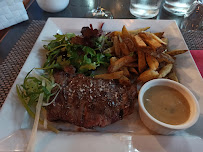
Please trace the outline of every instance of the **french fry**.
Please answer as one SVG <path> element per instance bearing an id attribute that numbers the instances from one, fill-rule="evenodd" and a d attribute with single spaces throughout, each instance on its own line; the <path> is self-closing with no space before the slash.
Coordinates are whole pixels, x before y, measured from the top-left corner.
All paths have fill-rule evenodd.
<path id="1" fill-rule="evenodd" d="M 142 32 L 138 34 L 143 40 L 143 41 L 151 47 L 155 52 L 159 53 L 163 52 L 166 48 L 167 47 L 163 45 L 158 41 L 152 37 L 152 35 L 146 32 Z"/>
<path id="2" fill-rule="evenodd" d="M 116 72 L 117 71 L 124 66 L 129 63 L 131 63 L 135 61 L 135 59 L 133 57 L 129 56 L 125 56 L 117 60 L 114 64 L 115 65 L 110 65 L 108 69 L 109 73 Z"/>
<path id="3" fill-rule="evenodd" d="M 124 25 L 122 29 L 122 36 L 125 37 L 131 37 L 131 36 L 128 31 L 125 25 Z"/>
<path id="4" fill-rule="evenodd" d="M 124 36 L 123 41 L 126 45 L 128 48 L 130 52 L 134 52 L 135 51 L 135 47 L 134 43 L 132 39 L 132 37 L 128 38 L 130 37 L 126 38 Z"/>
<path id="5" fill-rule="evenodd" d="M 121 51 L 120 50 L 118 37 L 116 35 L 113 39 L 113 42 L 115 50 L 115 55 L 118 57 L 120 57 L 120 53 Z"/>
<path id="6" fill-rule="evenodd" d="M 179 82 L 179 81 L 176 74 L 174 70 L 170 70 L 172 71 L 167 75 L 168 79 L 175 80 L 173 81 Z"/>
<path id="7" fill-rule="evenodd" d="M 131 83 L 129 79 L 125 76 L 122 76 L 119 80 L 119 82 L 120 84 L 128 86 L 132 84 Z"/>
<path id="8" fill-rule="evenodd" d="M 165 32 L 159 32 L 157 33 L 152 33 L 155 34 L 157 37 L 162 38 L 164 33 Z"/>
<path id="9" fill-rule="evenodd" d="M 142 28 L 135 30 L 131 30 L 127 32 L 131 33 L 129 34 L 136 35 L 141 32 L 144 31 L 148 30 L 150 27 L 144 27 L 146 28 Z"/>
<path id="10" fill-rule="evenodd" d="M 130 52 L 127 46 L 124 42 L 123 42 L 119 43 L 119 44 L 121 51 L 121 53 L 125 56 L 130 54 Z"/>
<path id="11" fill-rule="evenodd" d="M 137 76 L 138 74 L 138 73 L 136 69 L 132 67 L 128 69 L 130 70 L 129 71 L 136 74 Z"/>
<path id="12" fill-rule="evenodd" d="M 159 66 L 159 64 L 158 60 L 154 57 L 150 55 L 146 55 L 146 59 L 147 63 L 150 68 L 150 69 L 155 70 L 157 70 Z"/>
<path id="13" fill-rule="evenodd" d="M 137 80 L 139 81 L 146 82 L 153 79 L 158 78 L 159 74 L 158 72 L 151 69 L 149 69 L 140 74 Z"/>
<path id="14" fill-rule="evenodd" d="M 164 61 L 168 63 L 174 63 L 175 62 L 174 57 L 172 57 L 169 55 L 163 52 L 164 53 L 159 53 L 155 51 L 151 48 L 148 46 L 144 47 L 141 48 L 142 52 L 144 52 L 144 53 L 152 56 L 156 58 L 157 58 L 158 62 L 163 62 Z"/>
<path id="15" fill-rule="evenodd" d="M 134 35 L 136 35 L 141 32 L 144 31 L 148 30 L 150 27 L 144 27 L 146 28 L 141 28 L 134 30 L 129 30 L 128 33 Z M 122 32 L 120 31 L 113 31 L 115 32 L 111 32 L 110 36 L 112 37 L 122 35 Z"/>
<path id="16" fill-rule="evenodd" d="M 140 50 L 138 50 L 137 54 L 138 52 L 138 67 L 139 73 L 141 73 L 145 70 L 147 66 L 144 52 L 143 52 Z"/>
<path id="17" fill-rule="evenodd" d="M 140 36 L 139 35 L 135 35 L 137 36 L 134 36 L 134 42 L 136 47 L 139 48 L 145 48 L 147 46 Z"/>
<path id="18" fill-rule="evenodd" d="M 161 53 L 160 55 L 160 59 L 161 57 L 165 62 L 170 63 L 174 63 L 175 61 L 171 56 L 165 53 Z"/>
<path id="19" fill-rule="evenodd" d="M 111 33 L 110 32 L 110 37 L 118 36 L 122 34 L 122 32 L 120 31 L 115 31 Z"/>
<path id="20" fill-rule="evenodd" d="M 111 57 L 110 60 L 110 64 L 112 65 L 116 64 L 115 63 L 118 59 L 115 57 Z"/>
<path id="21" fill-rule="evenodd" d="M 158 78 L 162 78 L 166 76 L 168 74 L 169 74 L 173 67 L 173 64 L 168 64 L 162 68 L 159 72 L 159 74 Z"/>
<path id="22" fill-rule="evenodd" d="M 130 75 L 130 74 L 127 67 L 124 67 L 120 69 L 123 71 L 123 75 L 127 77 L 131 76 Z"/>
<path id="23" fill-rule="evenodd" d="M 171 56 L 175 56 L 181 54 L 182 54 L 188 51 L 189 50 L 174 50 L 165 52 L 167 54 Z"/>
<path id="24" fill-rule="evenodd" d="M 120 35 L 118 37 L 119 42 L 123 42 L 123 41 Z"/>
<path id="25" fill-rule="evenodd" d="M 120 79 L 123 75 L 123 71 L 119 71 L 117 72 L 106 74 L 95 75 L 94 78 L 107 79 Z"/>
<path id="26" fill-rule="evenodd" d="M 154 56 L 155 57 L 156 57 L 159 62 L 159 63 L 164 61 L 168 63 L 173 63 L 176 61 L 173 59 L 174 58 L 169 55 L 165 53 L 160 53 L 162 54 L 153 53 L 153 51 L 150 55 Z"/>
<path id="27" fill-rule="evenodd" d="M 160 39 L 162 40 L 162 41 L 166 43 L 167 46 L 168 44 L 168 38 L 164 38 L 166 37 Z"/>
<path id="28" fill-rule="evenodd" d="M 168 44 L 166 43 L 163 41 L 161 41 L 163 40 L 159 38 L 159 37 L 152 33 L 150 33 L 152 37 L 160 43 L 166 45 Z"/>
<path id="29" fill-rule="evenodd" d="M 128 67 L 138 67 L 138 63 L 129 63 L 125 65 Z"/>
<path id="30" fill-rule="evenodd" d="M 186 52 L 188 50 L 177 50 L 167 51 L 168 39 L 163 36 L 165 32 L 161 32 L 155 33 L 145 32 L 149 27 L 142 28 L 135 30 L 128 31 L 124 24 L 122 31 L 115 31 L 110 34 L 112 38 L 113 42 L 113 47 L 104 51 L 106 52 L 115 54 L 115 57 L 110 57 L 110 64 L 108 68 L 108 74 L 95 75 L 95 78 L 110 79 L 118 79 L 120 84 L 127 85 L 131 85 L 130 78 L 136 79 L 137 77 L 137 82 L 144 83 L 150 80 L 158 78 L 167 78 L 178 82 L 178 79 L 173 69 L 173 64 L 175 61 L 175 56 Z M 147 64 L 150 67 L 147 71 Z"/>
<path id="31" fill-rule="evenodd" d="M 159 56 L 160 53 L 155 52 L 151 47 L 146 45 L 145 47 L 139 46 L 137 47 L 137 51 L 139 49 L 140 50 L 146 54 L 154 56 L 155 58 Z"/>

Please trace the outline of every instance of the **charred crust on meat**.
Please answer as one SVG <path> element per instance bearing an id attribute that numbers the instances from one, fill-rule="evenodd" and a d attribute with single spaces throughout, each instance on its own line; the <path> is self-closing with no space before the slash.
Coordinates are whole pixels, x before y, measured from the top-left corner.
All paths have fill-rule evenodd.
<path id="1" fill-rule="evenodd" d="M 56 82 L 62 86 L 62 89 L 56 99 L 54 103 L 46 107 L 47 111 L 47 117 L 49 121 L 61 121 L 70 123 L 82 127 L 88 128 L 92 128 L 98 126 L 103 127 L 113 123 L 122 119 L 133 112 L 134 105 L 137 95 L 137 91 L 135 85 L 129 86 L 124 86 L 120 84 L 115 80 L 110 80 L 96 79 L 89 77 L 87 77 L 82 74 L 76 74 L 73 67 L 68 67 L 62 71 L 58 71 L 54 73 L 54 77 Z"/>

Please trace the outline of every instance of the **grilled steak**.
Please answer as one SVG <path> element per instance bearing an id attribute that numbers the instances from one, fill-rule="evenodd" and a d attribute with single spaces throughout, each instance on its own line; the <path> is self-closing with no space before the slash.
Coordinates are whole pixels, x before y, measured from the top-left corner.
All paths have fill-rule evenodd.
<path id="1" fill-rule="evenodd" d="M 136 90 L 136 86 L 129 87 L 120 85 L 119 83 L 113 80 L 96 79 L 89 77 L 87 77 L 81 74 L 75 74 L 73 69 L 70 67 L 65 69 L 65 71 L 60 71 L 55 73 L 54 75 L 56 82 L 62 86 L 62 89 L 56 99 L 55 102 L 48 106 L 47 107 L 47 115 L 49 121 L 61 121 L 68 122 L 75 125 L 87 128 L 92 128 L 96 126 L 104 127 L 105 126 L 115 122 L 132 113 L 134 106 L 134 102 L 137 94 Z"/>

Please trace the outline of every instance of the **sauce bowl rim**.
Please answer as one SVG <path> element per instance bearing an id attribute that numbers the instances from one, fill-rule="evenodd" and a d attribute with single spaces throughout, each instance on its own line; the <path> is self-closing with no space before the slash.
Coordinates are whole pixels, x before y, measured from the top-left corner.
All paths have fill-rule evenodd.
<path id="1" fill-rule="evenodd" d="M 196 98 L 190 90 L 186 87 L 184 85 L 172 80 L 161 78 L 162 79 L 157 79 L 151 80 L 145 83 L 141 88 L 139 92 L 138 99 L 139 106 L 148 117 L 149 118 L 154 122 L 158 124 L 167 128 L 179 130 L 188 128 L 195 124 L 197 121 L 199 117 L 200 113 L 200 109 L 199 104 Z M 158 120 L 151 115 L 146 109 L 143 102 L 143 97 L 146 91 L 150 88 L 154 86 L 164 86 L 162 85 L 164 84 L 160 84 L 160 82 L 166 82 L 182 88 L 182 89 L 194 100 L 190 101 L 194 103 L 195 110 L 192 114 L 191 112 L 189 118 L 193 115 L 191 120 L 187 120 L 187 121 L 183 123 L 178 125 L 174 125 L 168 124 Z M 175 87 L 173 87 L 170 85 L 164 85 L 165 86 L 167 86 L 175 89 Z M 149 88 L 145 90 L 148 86 L 149 86 Z M 153 84 L 154 85 L 150 86 L 149 85 Z M 191 105 L 189 103 L 190 107 L 191 109 Z M 178 91 L 177 88 L 176 90 Z M 179 92 L 182 94 L 180 91 Z M 188 99 L 187 100 L 188 102 Z"/>

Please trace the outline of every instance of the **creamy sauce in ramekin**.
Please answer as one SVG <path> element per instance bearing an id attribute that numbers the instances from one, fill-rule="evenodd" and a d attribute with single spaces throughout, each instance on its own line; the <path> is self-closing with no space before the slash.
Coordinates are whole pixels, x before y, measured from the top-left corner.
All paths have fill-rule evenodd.
<path id="1" fill-rule="evenodd" d="M 189 104 L 187 100 L 181 93 L 174 89 L 166 86 L 154 86 L 156 87 L 152 87 L 146 91 L 143 98 L 144 102 L 144 105 L 149 114 L 155 118 L 156 119 L 162 122 L 173 125 L 178 125 L 183 123 L 187 121 L 190 115 L 190 108 Z"/>

